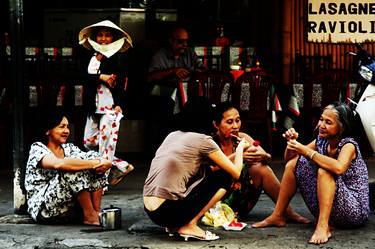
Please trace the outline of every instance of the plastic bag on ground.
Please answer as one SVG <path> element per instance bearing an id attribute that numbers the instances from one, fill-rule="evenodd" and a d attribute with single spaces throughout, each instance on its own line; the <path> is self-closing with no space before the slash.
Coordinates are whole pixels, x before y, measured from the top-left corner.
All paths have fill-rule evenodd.
<path id="1" fill-rule="evenodd" d="M 217 202 L 214 206 L 207 211 L 201 219 L 202 223 L 208 226 L 218 227 L 223 226 L 223 224 L 230 222 L 234 219 L 235 219 L 235 214 L 234 212 L 228 205 L 221 202 Z"/>

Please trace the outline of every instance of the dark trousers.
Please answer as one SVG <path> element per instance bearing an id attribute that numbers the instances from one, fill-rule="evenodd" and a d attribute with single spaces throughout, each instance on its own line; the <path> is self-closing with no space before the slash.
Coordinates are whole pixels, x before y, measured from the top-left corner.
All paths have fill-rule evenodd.
<path id="1" fill-rule="evenodd" d="M 160 207 L 153 211 L 149 211 L 145 208 L 146 212 L 152 221 L 159 226 L 173 228 L 177 228 L 187 224 L 189 222 L 203 209 L 217 192 L 220 189 L 229 189 L 231 185 L 231 176 L 223 170 L 219 170 L 214 172 L 207 170 L 207 175 L 184 199 L 174 200 L 165 200 Z"/>

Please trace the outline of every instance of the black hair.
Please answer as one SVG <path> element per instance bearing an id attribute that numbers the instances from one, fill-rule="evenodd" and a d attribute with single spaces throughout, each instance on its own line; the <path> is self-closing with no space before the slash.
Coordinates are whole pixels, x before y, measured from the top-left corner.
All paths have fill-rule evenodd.
<path id="1" fill-rule="evenodd" d="M 118 39 L 122 38 L 123 35 L 122 32 L 114 28 L 105 26 L 97 26 L 95 27 L 94 27 L 90 38 L 94 41 L 96 41 L 96 38 L 100 30 L 106 29 L 107 30 L 110 32 L 113 38 L 113 42 L 118 40 Z"/>
<path id="2" fill-rule="evenodd" d="M 189 132 L 195 132 L 204 134 L 209 135 L 212 133 L 212 106 L 207 98 L 201 97 L 193 97 L 188 100 L 184 106 L 182 110 L 176 117 L 176 123 L 177 127 L 176 128 L 182 131 Z"/>
<path id="3" fill-rule="evenodd" d="M 43 114 L 39 115 L 38 121 L 39 119 L 39 131 L 38 138 L 42 140 L 43 143 L 47 143 L 47 141 L 46 132 L 54 128 L 60 124 L 64 117 L 68 118 L 66 114 L 62 109 L 56 108 L 45 108 L 41 113 Z"/>
<path id="4" fill-rule="evenodd" d="M 223 118 L 223 114 L 227 111 L 231 109 L 238 109 L 232 104 L 234 103 L 228 102 L 220 102 L 214 107 L 213 116 L 213 121 L 218 124 L 221 123 L 221 122 Z"/>

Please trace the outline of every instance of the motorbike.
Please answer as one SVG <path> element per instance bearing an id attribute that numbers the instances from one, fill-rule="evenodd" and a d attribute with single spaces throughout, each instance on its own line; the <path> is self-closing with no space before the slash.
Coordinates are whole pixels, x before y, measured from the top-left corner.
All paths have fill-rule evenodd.
<path id="1" fill-rule="evenodd" d="M 356 115 L 359 115 L 360 120 L 373 151 L 375 154 L 375 58 L 366 51 L 361 44 L 356 44 L 357 52 L 348 52 L 345 54 L 354 56 L 354 72 L 360 80 L 355 92 L 354 99 L 347 99 L 350 106 Z"/>

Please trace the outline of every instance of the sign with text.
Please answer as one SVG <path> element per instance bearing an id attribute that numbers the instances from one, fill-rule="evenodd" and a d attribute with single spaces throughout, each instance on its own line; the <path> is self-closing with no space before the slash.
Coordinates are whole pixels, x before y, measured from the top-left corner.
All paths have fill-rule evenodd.
<path id="1" fill-rule="evenodd" d="M 323 42 L 342 43 L 365 42 L 375 41 L 375 0 L 308 0 L 308 12 L 307 29 L 307 37 L 309 42 Z"/>

